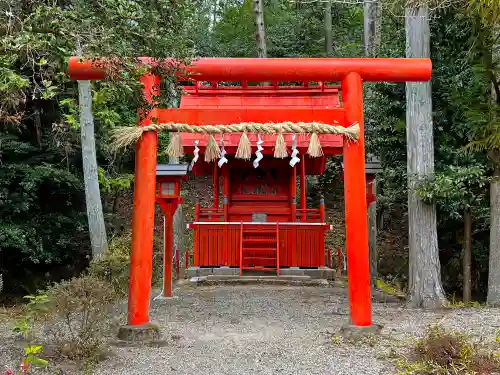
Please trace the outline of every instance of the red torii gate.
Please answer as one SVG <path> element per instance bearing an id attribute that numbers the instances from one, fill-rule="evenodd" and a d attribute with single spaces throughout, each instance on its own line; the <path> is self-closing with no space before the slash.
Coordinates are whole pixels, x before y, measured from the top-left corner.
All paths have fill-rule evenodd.
<path id="1" fill-rule="evenodd" d="M 363 82 L 388 82 L 427 81 L 431 79 L 432 65 L 430 59 L 363 58 L 201 58 L 186 68 L 190 79 L 198 81 L 253 82 L 298 82 L 341 82 L 343 108 L 329 110 L 344 127 L 358 122 L 360 126 L 360 137 L 357 143 L 344 142 L 344 176 L 345 198 L 346 243 L 348 262 L 350 321 L 354 326 L 365 327 L 372 325 L 368 245 L 367 211 L 363 114 Z M 147 131 L 136 144 L 136 158 L 129 295 L 128 324 L 133 327 L 145 327 L 149 322 L 149 304 L 151 292 L 152 258 L 156 180 L 156 163 L 158 140 L 157 133 Z M 139 122 L 138 127 L 152 124 L 152 119 L 161 117 L 173 122 L 186 122 L 198 124 L 213 124 L 215 120 L 209 111 L 199 111 L 195 109 L 159 109 L 155 107 Z M 73 80 L 105 80 L 105 70 L 79 57 L 72 57 L 69 62 L 69 74 Z M 158 95 L 160 77 L 147 74 L 141 78 L 146 99 L 151 105 L 153 95 Z M 236 110 L 226 119 L 216 116 L 218 123 L 234 123 L 239 116 Z M 273 121 L 288 121 L 286 109 L 273 113 Z M 246 110 L 245 118 L 252 118 L 251 110 Z M 151 58 L 141 58 L 145 62 L 151 62 Z M 163 63 L 168 64 L 173 60 L 165 59 Z"/>

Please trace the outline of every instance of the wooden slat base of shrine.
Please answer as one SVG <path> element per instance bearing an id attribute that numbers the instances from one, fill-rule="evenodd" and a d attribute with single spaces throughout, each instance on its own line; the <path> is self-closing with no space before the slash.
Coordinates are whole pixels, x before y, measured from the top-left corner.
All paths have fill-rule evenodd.
<path id="1" fill-rule="evenodd" d="M 221 222 L 219 223 L 194 223 L 189 226 L 194 229 L 195 237 L 194 243 L 193 262 L 195 267 L 221 267 L 264 268 L 277 269 L 277 258 L 279 258 L 279 268 L 292 267 L 317 268 L 315 267 L 325 267 L 324 238 L 325 232 L 330 229 L 329 225 L 311 225 L 296 223 L 282 223 L 278 225 L 278 242 L 276 238 L 276 223 L 261 224 L 255 223 L 229 223 Z"/>

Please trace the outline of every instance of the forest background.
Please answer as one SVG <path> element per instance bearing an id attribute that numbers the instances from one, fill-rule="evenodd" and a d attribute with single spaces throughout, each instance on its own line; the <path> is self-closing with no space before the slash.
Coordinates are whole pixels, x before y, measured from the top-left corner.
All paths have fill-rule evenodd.
<path id="1" fill-rule="evenodd" d="M 255 38 L 253 1 L 221 0 L 14 0 L 0 0 L 0 271 L 5 281 L 3 297 L 30 294 L 48 282 L 79 274 L 88 264 L 91 253 L 86 206 L 77 83 L 69 80 L 65 72 L 67 59 L 79 51 L 89 55 L 128 57 L 132 56 L 177 57 L 187 61 L 200 57 L 256 57 L 260 53 Z M 436 177 L 420 184 L 419 194 L 426 200 L 437 205 L 439 254 L 444 288 L 448 294 L 462 293 L 462 264 L 465 244 L 470 242 L 472 251 L 472 291 L 475 298 L 485 299 L 488 275 L 490 216 L 489 182 L 500 175 L 498 152 L 500 145 L 498 114 L 500 97 L 496 61 L 500 34 L 491 25 L 498 25 L 500 11 L 492 14 L 471 10 L 468 1 L 456 0 L 450 5 L 432 12 L 431 33 L 433 124 Z M 406 285 L 408 271 L 407 178 L 405 84 L 372 84 L 366 85 L 365 112 L 368 151 L 380 158 L 383 170 L 378 177 L 377 207 L 379 264 L 379 276 Z M 364 55 L 364 8 L 362 3 L 349 4 L 333 1 L 263 1 L 267 57 L 360 57 Z M 135 70 L 122 80 L 91 83 L 99 182 L 109 243 L 128 242 L 129 235 L 134 159 L 133 149 L 115 155 L 109 147 L 111 131 L 118 126 L 134 126 L 137 118 L 135 109 L 142 103 Z M 329 160 L 327 174 L 310 182 L 313 192 L 325 195 L 331 219 L 337 229 L 329 239 L 330 247 L 343 247 L 343 198 L 340 160 Z M 405 57 L 405 26 L 404 11 L 393 5 L 380 7 L 376 48 L 372 54 L 381 57 Z M 176 106 L 179 93 L 172 89 L 172 79 L 166 75 L 162 85 L 162 104 Z M 193 190 L 186 188 L 184 214 L 190 216 Z M 325 22 L 331 16 L 331 29 Z M 168 140 L 162 136 L 161 142 L 164 146 Z"/>

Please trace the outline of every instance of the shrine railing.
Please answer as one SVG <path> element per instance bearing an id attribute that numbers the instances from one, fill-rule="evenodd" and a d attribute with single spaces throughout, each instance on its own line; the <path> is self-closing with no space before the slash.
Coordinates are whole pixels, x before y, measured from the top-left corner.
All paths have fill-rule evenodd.
<path id="1" fill-rule="evenodd" d="M 296 216 L 294 221 L 297 222 L 318 222 L 322 223 L 325 222 L 325 216 L 324 209 L 320 208 L 318 209 L 296 209 Z"/>
<path id="2" fill-rule="evenodd" d="M 291 210 L 291 214 L 289 222 L 304 223 L 326 223 L 325 205 L 322 202 L 319 209 L 311 208 L 305 209 L 295 208 Z M 195 207 L 195 213 L 194 222 L 229 222 L 230 220 L 227 204 L 220 208 L 202 208 L 198 202 Z"/>
<path id="3" fill-rule="evenodd" d="M 227 210 L 223 208 L 202 208 L 198 203 L 195 207 L 195 221 L 199 222 L 203 221 L 210 222 L 228 221 Z"/>

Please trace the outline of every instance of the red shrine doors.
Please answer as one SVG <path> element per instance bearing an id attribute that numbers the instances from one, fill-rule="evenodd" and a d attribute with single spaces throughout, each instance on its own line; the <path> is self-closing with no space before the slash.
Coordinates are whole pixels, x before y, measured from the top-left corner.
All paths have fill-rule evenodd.
<path id="1" fill-rule="evenodd" d="M 234 222 L 286 222 L 290 221 L 290 181 L 292 168 L 288 164 L 288 160 L 268 160 L 264 159 L 260 163 L 258 167 L 254 168 L 251 162 L 241 162 L 237 160 L 231 162 L 229 173 L 230 183 L 231 184 L 229 202 L 229 221 Z"/>

